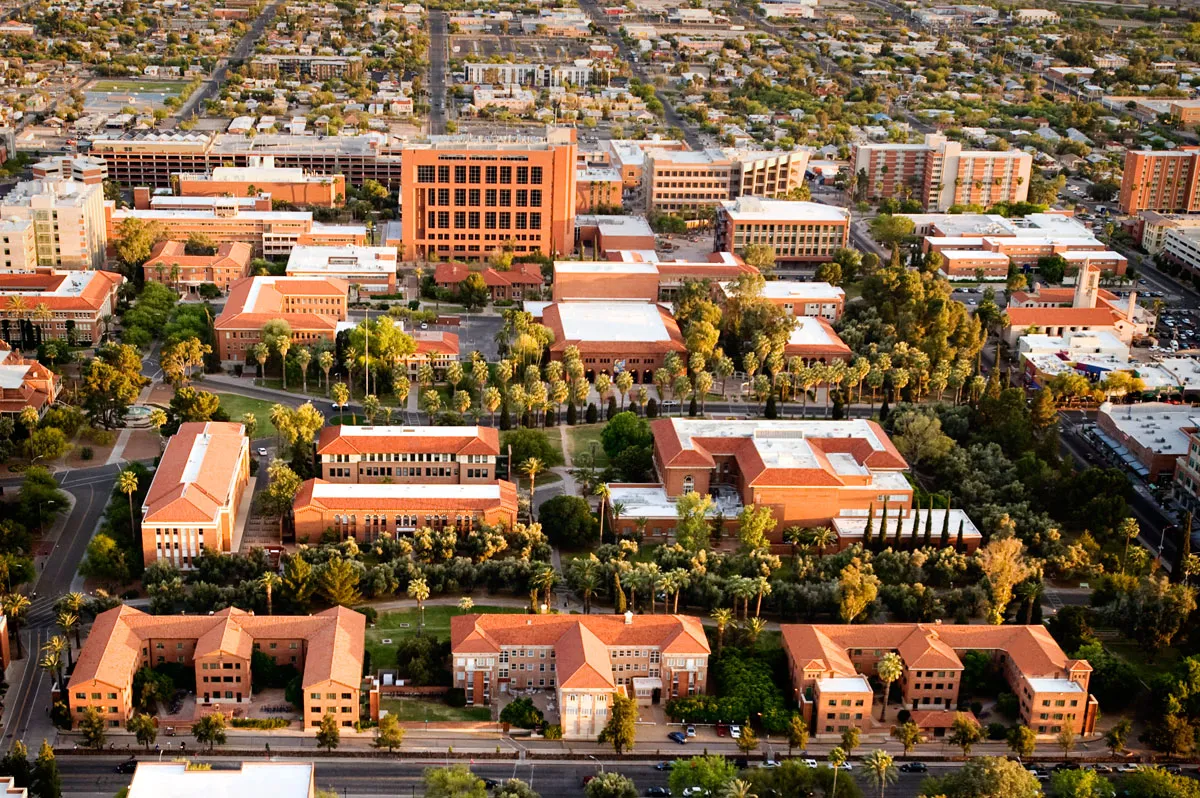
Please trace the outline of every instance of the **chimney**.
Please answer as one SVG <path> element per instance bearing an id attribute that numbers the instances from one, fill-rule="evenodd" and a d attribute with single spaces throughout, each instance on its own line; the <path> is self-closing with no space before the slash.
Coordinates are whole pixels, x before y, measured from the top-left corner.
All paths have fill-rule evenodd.
<path id="1" fill-rule="evenodd" d="M 633 621 L 633 612 L 628 610 L 624 613 L 625 625 L 632 625 Z"/>

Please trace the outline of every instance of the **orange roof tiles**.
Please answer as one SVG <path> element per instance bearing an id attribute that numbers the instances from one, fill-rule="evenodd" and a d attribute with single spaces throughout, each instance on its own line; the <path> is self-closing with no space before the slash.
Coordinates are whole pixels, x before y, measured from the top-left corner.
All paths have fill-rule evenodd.
<path id="1" fill-rule="evenodd" d="M 318 438 L 317 455 L 360 455 L 372 453 L 452 453 L 462 455 L 486 455 L 497 456 L 500 452 L 498 431 L 495 427 L 475 426 L 447 427 L 398 426 L 372 427 L 368 426 L 350 427 L 338 425 L 322 427 Z"/>
<path id="2" fill-rule="evenodd" d="M 253 249 L 249 244 L 242 242 L 226 242 L 221 244 L 214 255 L 191 256 L 186 254 L 184 241 L 168 240 L 157 243 L 151 253 L 151 257 L 142 267 L 152 272 L 156 266 L 161 265 L 167 268 L 174 265 L 193 268 L 207 268 L 237 266 L 243 268 L 248 266 L 253 254 Z"/>
<path id="3" fill-rule="evenodd" d="M 1069 671 L 1091 671 L 1089 663 L 1068 658 L 1043 626 L 995 626 L 931 624 L 814 625 L 783 624 L 781 628 L 785 647 L 795 663 L 808 663 L 826 673 L 849 676 L 858 673 L 847 654 L 848 650 L 858 648 L 896 650 L 908 668 L 962 670 L 962 664 L 957 652 L 971 650 L 1003 650 L 1022 675 L 1028 678 L 1066 676 Z"/>
<path id="4" fill-rule="evenodd" d="M 243 425 L 229 422 L 189 422 L 181 425 L 176 435 L 171 438 L 157 468 L 143 504 L 143 523 L 156 525 L 178 523 L 215 523 L 221 509 L 230 505 L 243 458 L 248 456 L 248 442 Z"/>
<path id="5" fill-rule="evenodd" d="M 294 511 L 298 513 L 308 508 L 335 511 L 416 511 L 438 509 L 443 511 L 451 509 L 458 512 L 477 511 L 483 513 L 500 510 L 515 513 L 518 506 L 516 485 L 506 480 L 479 484 L 405 484 L 361 484 L 333 483 L 320 479 L 311 479 L 303 482 L 294 502 Z M 322 493 L 320 486 L 332 486 Z"/>
<path id="6" fill-rule="evenodd" d="M 303 304 L 299 310 L 291 309 L 290 297 L 347 297 L 349 288 L 347 281 L 336 278 L 254 277 L 241 278 L 231 285 L 228 298 L 221 313 L 214 322 L 215 329 L 244 329 L 248 327 L 260 327 L 269 321 L 280 319 L 288 322 L 294 329 L 305 330 L 333 331 L 344 317 L 345 303 L 336 303 L 328 306 L 328 313 L 320 313 Z"/>
<path id="7" fill-rule="evenodd" d="M 1047 326 L 1059 326 L 1094 327 L 1111 326 L 1122 317 L 1110 308 L 1078 308 L 1070 307 L 1024 308 L 1011 307 L 1006 309 L 1010 327 Z"/>
<path id="8" fill-rule="evenodd" d="M 690 655 L 707 655 L 711 651 L 699 619 L 692 616 L 668 615 L 634 615 L 628 623 L 623 615 L 587 615 L 583 616 L 486 614 L 459 616 L 451 618 L 451 647 L 454 655 L 497 653 L 504 646 L 554 646 L 561 688 L 612 690 L 615 686 L 609 649 L 620 647 L 658 646 L 663 654 Z"/>
<path id="9" fill-rule="evenodd" d="M 361 683 L 365 616 L 341 606 L 309 616 L 258 616 L 233 608 L 227 608 L 209 616 L 153 616 L 124 605 L 98 615 L 76 663 L 70 682 L 71 687 L 94 681 L 117 687 L 130 685 L 135 671 L 142 662 L 141 649 L 150 639 L 197 640 L 196 655 L 201 657 L 222 652 L 249 659 L 255 638 L 285 639 L 296 638 L 307 641 L 302 683 L 304 687 L 328 681 L 355 688 Z"/>
<path id="10" fill-rule="evenodd" d="M 98 311 L 112 294 L 124 281 L 124 277 L 116 273 L 104 271 L 55 271 L 31 273 L 0 273 L 0 306 L 6 309 L 11 301 L 9 297 L 22 296 L 29 311 L 44 303 L 51 311 Z"/>

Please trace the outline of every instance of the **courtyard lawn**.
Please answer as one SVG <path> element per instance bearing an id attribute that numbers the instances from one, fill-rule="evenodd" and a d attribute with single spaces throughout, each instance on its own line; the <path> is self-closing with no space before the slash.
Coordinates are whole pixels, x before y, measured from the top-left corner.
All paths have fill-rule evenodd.
<path id="1" fill-rule="evenodd" d="M 276 429 L 269 419 L 273 403 L 262 400 L 245 397 L 238 395 L 217 392 L 221 407 L 229 416 L 232 421 L 237 422 L 246 413 L 252 413 L 255 417 L 257 424 L 255 438 L 272 438 L 276 436 Z"/>
<path id="2" fill-rule="evenodd" d="M 148 80 L 132 79 L 104 79 L 93 82 L 86 90 L 97 92 L 126 93 L 133 94 L 149 92 L 174 94 L 179 95 L 187 84 L 183 81 Z"/>
<path id="3" fill-rule="evenodd" d="M 1180 652 L 1176 647 L 1170 646 L 1159 650 L 1153 660 L 1148 659 L 1146 649 L 1135 641 L 1123 638 L 1101 640 L 1107 651 L 1132 666 L 1142 681 L 1148 684 L 1162 674 L 1171 672 L 1181 658 Z"/>
<path id="4" fill-rule="evenodd" d="M 567 432 L 572 462 L 578 465 L 576 461 L 580 454 L 586 453 L 592 450 L 591 444 L 595 442 L 595 467 L 604 468 L 610 464 L 600 440 L 600 433 L 605 424 L 591 424 L 568 428 Z"/>
<path id="5" fill-rule="evenodd" d="M 396 646 L 400 639 L 417 635 L 420 614 L 417 609 L 381 612 L 375 627 L 365 630 L 365 648 L 370 654 L 373 668 L 394 667 Z M 429 636 L 444 640 L 449 640 L 451 618 L 464 613 L 455 606 L 438 605 L 425 607 L 425 632 Z M 524 614 L 525 608 L 478 605 L 471 612 L 482 613 Z"/>
<path id="6" fill-rule="evenodd" d="M 428 721 L 455 722 L 486 722 L 491 720 L 491 707 L 470 707 L 454 708 L 437 699 L 400 698 L 381 700 L 381 708 L 401 721 L 414 722 Z"/>

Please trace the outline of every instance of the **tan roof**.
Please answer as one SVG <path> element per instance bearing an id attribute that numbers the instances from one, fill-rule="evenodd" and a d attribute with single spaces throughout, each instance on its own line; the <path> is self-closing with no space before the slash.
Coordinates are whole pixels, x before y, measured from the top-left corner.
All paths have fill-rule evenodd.
<path id="1" fill-rule="evenodd" d="M 143 505 L 143 523 L 192 523 L 215 522 L 221 509 L 232 502 L 232 492 L 236 487 L 242 457 L 249 450 L 244 425 L 230 422 L 189 422 L 181 425 L 177 434 L 171 438 L 161 459 Z"/>
<path id="2" fill-rule="evenodd" d="M 150 259 L 144 264 L 144 268 L 150 271 L 160 264 L 168 268 L 174 264 L 183 267 L 204 268 L 236 266 L 244 268 L 249 264 L 253 254 L 253 249 L 249 244 L 242 242 L 226 242 L 221 244 L 214 255 L 191 256 L 186 254 L 184 242 L 175 240 L 159 241 L 152 251 Z"/>
<path id="3" fill-rule="evenodd" d="M 937 624 L 809 625 L 781 625 L 784 643 L 793 661 L 799 665 L 820 668 L 825 674 L 849 676 L 858 673 L 846 652 L 852 649 L 893 650 L 900 654 L 907 669 L 962 670 L 959 653 L 971 650 L 1003 650 L 1024 677 L 1067 677 L 1070 671 L 1091 670 L 1089 663 L 1067 657 L 1045 628 L 1039 625 L 1023 626 L 1014 625 L 992 626 Z"/>
<path id="4" fill-rule="evenodd" d="M 307 640 L 302 683 L 304 687 L 329 680 L 355 688 L 360 684 L 362 672 L 365 615 L 340 606 L 309 616 L 257 616 L 235 608 L 227 608 L 209 616 L 153 616 L 124 605 L 98 615 L 79 656 L 70 682 L 72 686 L 94 681 L 118 687 L 131 684 L 134 672 L 142 662 L 141 651 L 144 642 L 151 639 L 196 640 L 196 657 L 224 652 L 249 659 L 255 638 L 285 639 L 294 638 Z"/>
<path id="5" fill-rule="evenodd" d="M 634 615 L 629 624 L 623 615 L 588 615 L 584 616 L 483 614 L 452 617 L 451 622 L 451 642 L 453 655 L 497 653 L 504 646 L 554 646 L 560 685 L 565 688 L 613 690 L 615 683 L 608 649 L 626 647 L 658 647 L 663 654 L 690 655 L 707 655 L 711 651 L 699 619 L 693 616 L 671 615 Z"/>
<path id="6" fill-rule="evenodd" d="M 493 427 L 478 426 L 444 427 L 403 426 L 351 427 L 337 425 L 322 427 L 317 444 L 317 455 L 387 453 L 453 453 L 461 455 L 487 455 L 496 456 L 500 454 L 498 431 Z"/>
<path id="7" fill-rule="evenodd" d="M 1006 310 L 1010 327 L 1045 326 L 1079 326 L 1096 327 L 1111 326 L 1121 318 L 1119 314 L 1107 307 L 1087 308 L 1061 307 L 1031 308 L 1019 308 L 1011 307 Z"/>

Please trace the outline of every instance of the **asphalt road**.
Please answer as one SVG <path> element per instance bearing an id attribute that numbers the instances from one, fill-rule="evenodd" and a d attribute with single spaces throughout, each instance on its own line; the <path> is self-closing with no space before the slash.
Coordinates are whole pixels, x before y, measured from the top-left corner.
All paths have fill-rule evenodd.
<path id="1" fill-rule="evenodd" d="M 424 795 L 422 777 L 425 768 L 447 764 L 440 761 L 333 759 L 317 759 L 315 779 L 317 788 L 336 792 L 344 798 L 404 798 Z M 549 762 L 469 763 L 459 760 L 479 776 L 500 780 L 515 776 L 528 782 L 540 795 L 567 798 L 584 795 L 582 780 L 605 769 L 618 771 L 633 779 L 640 793 L 653 786 L 667 786 L 668 773 L 655 770 L 651 763 L 569 762 Z M 132 780 L 131 776 L 114 773 L 119 758 L 65 756 L 58 758 L 64 794 L 77 798 L 109 798 Z M 919 793 L 923 775 L 899 774 L 899 781 L 886 791 L 894 798 L 915 798 Z M 236 760 L 200 757 L 201 761 L 211 762 L 215 768 L 236 767 Z M 860 771 L 851 774 L 870 795 L 870 791 Z"/>
<path id="2" fill-rule="evenodd" d="M 430 132 L 434 134 L 445 134 L 446 116 L 447 28 L 445 11 L 430 11 L 430 59 L 429 82 L 430 108 L 429 118 Z"/>

